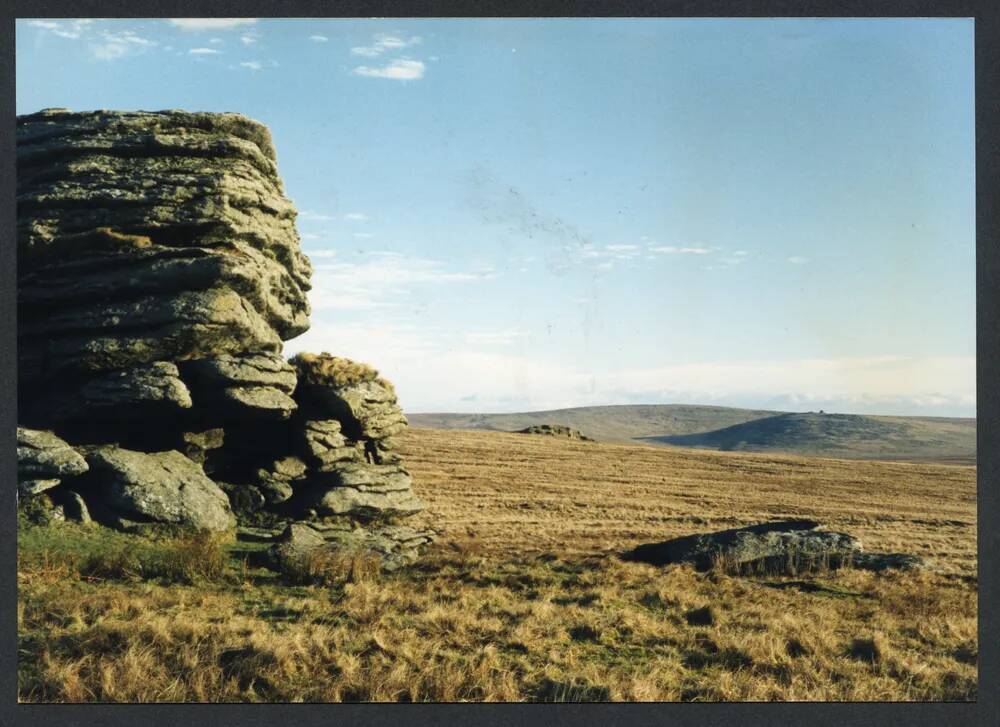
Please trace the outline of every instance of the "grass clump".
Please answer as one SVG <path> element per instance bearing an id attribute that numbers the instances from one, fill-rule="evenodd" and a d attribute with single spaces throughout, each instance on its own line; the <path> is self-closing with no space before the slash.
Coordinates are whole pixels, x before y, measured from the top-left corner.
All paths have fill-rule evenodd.
<path id="1" fill-rule="evenodd" d="M 289 582 L 301 585 L 316 585 L 328 587 L 335 587 L 350 583 L 377 583 L 381 572 L 381 563 L 378 557 L 372 554 L 343 552 L 331 549 L 317 548 L 295 559 L 290 559 L 282 565 L 282 573 Z"/>
<path id="2" fill-rule="evenodd" d="M 377 383 L 390 391 L 394 391 L 392 384 L 380 376 L 376 369 L 365 363 L 353 361 L 347 358 L 334 356 L 326 352 L 319 354 L 303 352 L 291 357 L 290 362 L 296 369 L 300 381 L 309 384 L 322 386 L 339 387 L 369 382 Z"/>
<path id="3" fill-rule="evenodd" d="M 226 547 L 231 538 L 229 534 L 200 531 L 188 532 L 157 540 L 121 533 L 102 527 L 87 527 L 69 523 L 46 526 L 34 526 L 22 521 L 18 534 L 18 572 L 27 577 L 73 576 L 87 580 L 164 580 L 169 582 L 190 584 L 221 579 L 228 572 L 229 558 Z"/>

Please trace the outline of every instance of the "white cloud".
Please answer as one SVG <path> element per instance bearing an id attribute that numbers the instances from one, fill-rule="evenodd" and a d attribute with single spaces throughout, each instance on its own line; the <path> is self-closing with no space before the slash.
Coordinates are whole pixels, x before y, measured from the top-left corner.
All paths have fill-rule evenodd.
<path id="1" fill-rule="evenodd" d="M 791 256 L 787 258 L 787 262 L 798 265 L 807 262 L 807 258 L 800 256 Z"/>
<path id="2" fill-rule="evenodd" d="M 209 30 L 226 30 L 248 25 L 252 25 L 257 22 L 257 18 L 189 18 L 181 19 L 176 18 L 168 20 L 173 25 L 187 31 L 199 32 Z"/>
<path id="3" fill-rule="evenodd" d="M 335 257 L 337 254 L 336 250 L 326 249 L 322 249 L 318 250 L 302 250 L 310 259 L 326 259 Z"/>
<path id="4" fill-rule="evenodd" d="M 240 37 L 240 41 L 245 45 L 250 45 L 254 44 L 258 41 L 258 37 L 253 35 L 244 35 Z"/>
<path id="5" fill-rule="evenodd" d="M 352 236 L 359 239 L 368 239 L 374 237 L 374 233 L 362 232 L 353 232 Z"/>
<path id="6" fill-rule="evenodd" d="M 482 281 L 496 276 L 492 270 L 461 271 L 448 270 L 442 261 L 408 256 L 392 252 L 373 252 L 362 262 L 319 263 L 315 265 L 310 300 L 314 310 L 334 308 L 355 309 L 398 306 L 410 292 L 409 286 L 424 284 L 440 284 Z"/>
<path id="7" fill-rule="evenodd" d="M 291 350 L 329 350 L 372 363 L 396 385 L 403 408 L 410 411 L 522 411 L 619 403 L 695 403 L 805 410 L 866 411 L 872 413 L 918 413 L 926 411 L 975 412 L 975 359 L 971 357 L 915 359 L 895 357 L 704 363 L 602 373 L 537 357 L 510 355 L 488 350 L 490 346 L 516 340 L 520 337 L 468 332 L 460 339 L 464 345 L 454 345 L 444 332 L 383 323 L 349 326 L 320 324 L 288 345 Z"/>
<path id="8" fill-rule="evenodd" d="M 638 250 L 638 247 L 636 245 L 624 244 L 614 244 L 612 245 L 606 245 L 605 249 L 612 252 L 629 252 Z"/>
<path id="9" fill-rule="evenodd" d="M 223 39 L 216 37 L 212 37 L 214 38 L 210 38 L 208 42 L 211 44 L 219 44 L 223 43 Z"/>
<path id="10" fill-rule="evenodd" d="M 400 80 L 414 80 L 422 78 L 426 67 L 422 61 L 407 59 L 398 59 L 380 67 L 358 66 L 353 69 L 353 73 L 360 76 Z"/>
<path id="11" fill-rule="evenodd" d="M 348 213 L 344 215 L 344 219 L 354 221 L 366 221 L 369 219 L 367 215 L 362 213 Z"/>
<path id="12" fill-rule="evenodd" d="M 89 50 L 92 56 L 97 59 L 107 61 L 111 61 L 126 55 L 128 51 L 128 47 L 121 43 L 109 42 L 111 43 L 93 44 L 89 45 Z"/>
<path id="13" fill-rule="evenodd" d="M 221 51 L 211 48 L 200 47 L 196 48 L 189 49 L 188 53 L 194 55 L 214 55 L 221 54 Z"/>
<path id="14" fill-rule="evenodd" d="M 734 253 L 735 256 L 745 256 L 749 253 L 743 250 L 736 250 Z"/>
<path id="15" fill-rule="evenodd" d="M 325 43 L 330 39 L 326 36 L 320 35 L 310 35 L 309 40 L 319 43 Z"/>
<path id="16" fill-rule="evenodd" d="M 366 57 L 376 57 L 389 50 L 397 50 L 422 43 L 422 39 L 418 36 L 412 36 L 409 38 L 405 38 L 398 35 L 381 33 L 373 36 L 374 42 L 369 46 L 354 47 L 350 50 L 352 54 Z"/>
<path id="17" fill-rule="evenodd" d="M 56 21 L 46 20 L 33 20 L 27 21 L 28 25 L 39 28 L 41 32 L 68 39 L 77 39 L 84 35 L 93 23 L 93 19 L 77 19 L 75 20 Z"/>
<path id="18" fill-rule="evenodd" d="M 648 248 L 650 252 L 668 254 L 695 254 L 702 255 L 711 254 L 712 250 L 709 248 L 693 246 L 689 247 L 663 246 L 652 246 Z"/>
<path id="19" fill-rule="evenodd" d="M 247 68 L 253 70 L 261 70 L 263 66 L 261 62 L 257 61 L 246 61 L 239 64 L 242 67 Z"/>

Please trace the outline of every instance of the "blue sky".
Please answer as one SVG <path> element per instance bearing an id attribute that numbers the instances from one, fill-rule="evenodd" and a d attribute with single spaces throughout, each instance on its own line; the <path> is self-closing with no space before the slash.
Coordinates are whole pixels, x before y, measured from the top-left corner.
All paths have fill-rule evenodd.
<path id="1" fill-rule="evenodd" d="M 238 111 L 269 125 L 287 192 L 300 211 L 299 230 L 316 269 L 311 331 L 287 344 L 286 351 L 323 350 L 372 362 L 394 382 L 409 411 L 514 411 L 595 404 L 698 403 L 802 410 L 974 416 L 975 412 L 974 88 L 972 20 L 687 19 L 421 20 L 382 19 L 48 20 L 17 21 L 17 111 L 25 114 L 45 107 Z"/>

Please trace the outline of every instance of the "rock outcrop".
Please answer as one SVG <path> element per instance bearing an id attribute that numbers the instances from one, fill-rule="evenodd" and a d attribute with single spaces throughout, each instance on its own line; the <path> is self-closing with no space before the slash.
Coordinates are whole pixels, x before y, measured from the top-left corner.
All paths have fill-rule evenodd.
<path id="1" fill-rule="evenodd" d="M 283 342 L 304 332 L 309 324 L 310 263 L 299 247 L 294 208 L 284 193 L 269 132 L 259 123 L 231 113 L 71 111 L 50 109 L 17 118 L 19 412 L 24 426 L 18 433 L 19 493 L 32 498 L 50 491 L 66 513 L 88 508 L 99 522 L 131 530 L 151 523 L 224 531 L 235 526 L 278 533 L 292 525 L 321 533 L 325 548 L 372 551 L 393 568 L 412 559 L 428 537 L 397 522 L 422 509 L 391 440 L 407 426 L 392 386 L 369 367 L 329 355 L 301 355 L 289 362 L 282 353 Z"/>
<path id="2" fill-rule="evenodd" d="M 17 427 L 18 495 L 35 495 L 58 486 L 63 478 L 81 475 L 89 469 L 86 460 L 67 443 L 50 432 L 33 430 Z"/>
<path id="3" fill-rule="evenodd" d="M 595 441 L 591 438 L 583 435 L 580 431 L 564 425 L 543 424 L 539 425 L 533 425 L 517 431 L 518 433 L 542 435 L 573 439 L 583 441 Z"/>
<path id="4" fill-rule="evenodd" d="M 820 530 L 818 522 L 809 519 L 765 523 L 746 527 L 682 537 L 658 543 L 643 544 L 625 554 L 624 559 L 660 565 L 686 563 L 701 571 L 717 567 L 738 572 L 793 573 L 820 568 L 836 568 L 848 566 L 872 570 L 909 569 L 922 566 L 922 561 L 918 557 L 904 554 L 864 553 L 861 541 L 849 534 Z"/>

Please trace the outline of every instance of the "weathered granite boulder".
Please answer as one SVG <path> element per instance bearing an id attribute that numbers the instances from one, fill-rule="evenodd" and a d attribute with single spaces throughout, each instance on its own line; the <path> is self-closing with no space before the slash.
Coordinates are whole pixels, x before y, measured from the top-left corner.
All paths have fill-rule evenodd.
<path id="1" fill-rule="evenodd" d="M 335 419 L 340 421 L 344 435 L 353 440 L 384 440 L 406 429 L 407 422 L 399 406 L 394 388 L 389 382 L 379 376 L 377 371 L 366 365 L 324 353 L 319 355 L 302 353 L 292 358 L 291 363 L 297 368 L 299 383 L 296 398 L 303 410 L 318 419 Z"/>
<path id="2" fill-rule="evenodd" d="M 246 353 L 279 353 L 282 341 L 308 328 L 309 262 L 300 251 L 293 207 L 283 193 L 267 128 L 236 114 L 48 110 L 17 118 L 17 141 L 20 381 L 26 397 L 55 379 L 168 361 Z"/>
<path id="3" fill-rule="evenodd" d="M 741 572 L 791 573 L 818 568 L 835 568 L 850 566 L 875 570 L 916 567 L 921 559 L 901 554 L 864 554 L 861 542 L 849 534 L 819 530 L 819 523 L 810 519 L 773 522 L 721 531 L 682 537 L 658 543 L 640 545 L 622 556 L 627 560 L 645 562 L 657 565 L 688 563 L 700 570 L 708 570 L 714 567 Z"/>
<path id="4" fill-rule="evenodd" d="M 43 419 L 63 423 L 71 421 L 87 420 L 87 426 L 93 427 L 93 419 L 119 418 L 135 415 L 150 417 L 167 416 L 190 408 L 192 404 L 190 392 L 179 376 L 177 366 L 170 362 L 159 361 L 128 368 L 105 372 L 71 386 L 55 386 L 34 402 L 26 416 L 30 419 Z"/>
<path id="5" fill-rule="evenodd" d="M 302 454 L 310 463 L 314 472 L 326 472 L 338 468 L 341 463 L 363 461 L 365 456 L 363 443 L 348 441 L 341 432 L 341 423 L 332 418 L 331 420 L 308 420 L 302 423 Z"/>
<path id="6" fill-rule="evenodd" d="M 266 417 L 287 419 L 297 406 L 290 394 L 294 391 L 297 383 L 295 371 L 280 355 L 262 353 L 239 356 L 226 355 L 188 361 L 182 364 L 183 374 L 198 398 L 200 406 L 220 421 L 253 417 Z"/>
<path id="7" fill-rule="evenodd" d="M 391 571 L 414 562 L 423 550 L 433 539 L 434 534 L 428 530 L 422 530 L 400 525 L 390 525 L 373 528 L 361 528 L 342 523 L 309 523 L 295 522 L 288 526 L 271 549 L 271 553 L 279 569 L 288 571 L 302 568 L 303 561 L 319 553 L 327 553 L 348 558 L 354 556 L 369 557 L 379 560 L 382 570 Z"/>
<path id="8" fill-rule="evenodd" d="M 18 492 L 22 495 L 34 495 L 58 486 L 64 478 L 81 475 L 88 470 L 88 465 L 83 456 L 64 441 L 50 432 L 17 427 Z"/>
<path id="9" fill-rule="evenodd" d="M 410 560 L 431 534 L 397 523 L 422 509 L 391 438 L 407 426 L 392 385 L 367 365 L 328 355 L 301 354 L 286 363 L 281 346 L 308 328 L 311 266 L 300 248 L 293 207 L 284 194 L 269 133 L 264 126 L 236 114 L 47 110 L 17 118 L 17 193 L 19 401 L 22 422 L 38 430 L 51 429 L 67 441 L 48 442 L 67 459 L 44 467 L 42 454 L 19 451 L 19 489 L 55 517 L 90 518 L 126 530 L 165 525 L 228 531 L 238 520 L 243 529 L 276 530 L 303 519 L 324 530 L 325 547 L 376 552 L 387 567 Z M 63 476 L 74 478 L 71 489 L 60 486 Z M 38 441 L 44 432 L 24 435 Z"/>
<path id="10" fill-rule="evenodd" d="M 179 452 L 142 453 L 111 446 L 93 447 L 85 456 L 90 467 L 89 490 L 102 504 L 126 521 L 164 523 L 215 531 L 227 531 L 235 527 L 235 520 L 226 494 L 196 464 Z"/>

